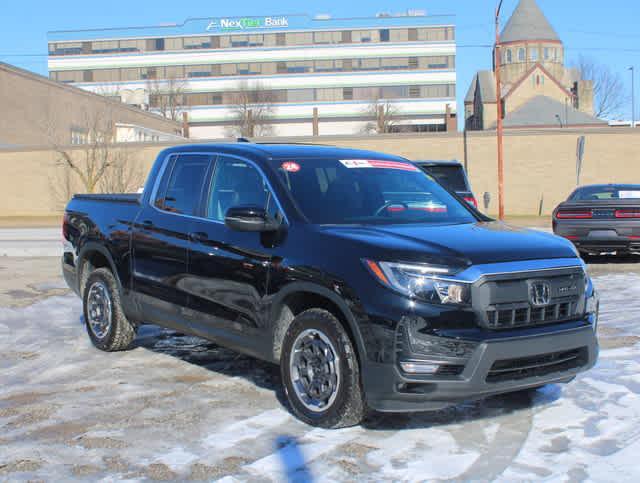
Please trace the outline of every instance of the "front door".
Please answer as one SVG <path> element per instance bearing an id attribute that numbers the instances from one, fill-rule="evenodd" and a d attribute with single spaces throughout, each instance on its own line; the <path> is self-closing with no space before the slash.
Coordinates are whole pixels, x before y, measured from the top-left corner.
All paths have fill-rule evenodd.
<path id="1" fill-rule="evenodd" d="M 264 300 L 273 250 L 269 235 L 252 232 L 239 232 L 229 229 L 223 222 L 228 209 L 234 206 L 252 205 L 266 208 L 276 217 L 278 212 L 275 201 L 261 173 L 252 163 L 244 159 L 220 155 L 216 163 L 208 193 L 204 198 L 202 219 L 194 220 L 189 265 L 189 282 L 191 297 L 192 319 L 206 335 L 226 338 L 229 345 L 244 340 L 246 336 L 256 341 L 255 335 L 263 332 L 265 323 Z M 251 346 L 243 349 L 251 351 Z"/>
<path id="2" fill-rule="evenodd" d="M 210 156 L 204 155 L 185 154 L 172 156 L 165 163 L 158 182 L 155 187 L 149 204 L 143 207 L 136 220 L 132 239 L 133 257 L 133 289 L 148 322 L 173 327 L 183 318 L 188 301 L 188 292 L 185 287 L 190 243 L 189 234 L 192 230 L 193 216 L 198 206 L 210 162 Z"/>

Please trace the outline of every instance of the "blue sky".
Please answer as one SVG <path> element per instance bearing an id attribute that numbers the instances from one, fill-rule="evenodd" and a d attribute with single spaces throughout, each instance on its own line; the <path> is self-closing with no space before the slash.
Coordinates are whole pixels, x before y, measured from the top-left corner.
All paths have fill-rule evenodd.
<path id="1" fill-rule="evenodd" d="M 279 0 L 267 4 L 263 1 L 223 2 L 192 0 L 185 2 L 164 2 L 160 0 L 113 0 L 97 2 L 66 0 L 61 2 L 24 0 L 5 0 L 2 9 L 3 28 L 0 32 L 0 60 L 46 75 L 46 31 L 55 30 L 144 25 L 178 22 L 190 17 L 308 13 L 329 13 L 335 17 L 346 16 L 370 16 L 382 11 L 399 12 L 409 9 L 424 9 L 429 14 L 454 14 L 456 18 L 458 50 L 457 66 L 458 80 L 458 110 L 475 71 L 491 68 L 491 48 L 485 46 L 493 43 L 493 0 L 434 0 L 419 2 L 411 1 L 353 0 L 349 1 L 325 0 L 320 3 Z M 640 2 L 633 0 L 538 0 L 539 4 L 564 41 L 567 61 L 571 62 L 582 54 L 607 65 L 622 76 L 630 96 L 631 85 L 629 67 L 636 65 L 636 89 L 640 96 L 640 31 L 637 27 L 640 16 Z M 519 0 L 504 0 L 502 20 L 503 26 Z M 621 115 L 628 119 L 631 115 L 630 101 L 629 106 Z"/>

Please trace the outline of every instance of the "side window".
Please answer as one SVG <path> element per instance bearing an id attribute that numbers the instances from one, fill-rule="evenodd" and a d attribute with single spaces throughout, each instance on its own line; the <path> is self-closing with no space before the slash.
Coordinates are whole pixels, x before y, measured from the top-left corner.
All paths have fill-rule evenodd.
<path id="1" fill-rule="evenodd" d="M 185 154 L 174 158 L 168 165 L 154 202 L 156 207 L 162 210 L 180 214 L 191 215 L 195 214 L 205 180 L 207 170 L 209 166 L 210 156 L 205 155 Z"/>
<path id="2" fill-rule="evenodd" d="M 153 201 L 154 206 L 159 209 L 164 209 L 165 197 L 168 181 L 171 175 L 175 161 L 178 157 L 175 155 L 171 155 L 162 173 L 162 178 L 155 194 L 155 198 Z"/>
<path id="3" fill-rule="evenodd" d="M 219 156 L 212 182 L 207 205 L 207 218 L 223 222 L 227 211 L 230 207 L 253 205 L 273 211 L 276 203 L 271 198 L 269 190 L 257 169 L 248 163 L 238 159 Z"/>

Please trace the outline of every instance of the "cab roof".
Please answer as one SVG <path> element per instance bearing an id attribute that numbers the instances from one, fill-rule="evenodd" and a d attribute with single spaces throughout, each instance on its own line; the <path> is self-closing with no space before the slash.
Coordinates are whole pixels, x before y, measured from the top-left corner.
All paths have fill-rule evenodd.
<path id="1" fill-rule="evenodd" d="M 350 159 L 379 159 L 386 160 L 407 161 L 405 158 L 373 151 L 335 147 L 331 146 L 307 144 L 287 144 L 238 142 L 238 143 L 192 144 L 180 145 L 163 150 L 163 154 L 197 152 L 203 153 L 214 152 L 249 156 L 267 159 L 325 158 Z"/>

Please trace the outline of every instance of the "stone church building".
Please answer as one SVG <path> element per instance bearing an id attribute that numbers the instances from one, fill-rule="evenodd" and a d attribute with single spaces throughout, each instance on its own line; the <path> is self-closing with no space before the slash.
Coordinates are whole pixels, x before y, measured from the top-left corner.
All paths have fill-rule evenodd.
<path id="1" fill-rule="evenodd" d="M 504 106 L 504 125 L 505 129 L 606 126 L 606 122 L 595 117 L 593 110 L 593 88 L 592 81 L 581 79 L 577 69 L 565 67 L 565 54 L 563 44 L 557 33 L 534 0 L 521 0 L 503 30 L 500 39 L 501 95 Z M 494 60 L 494 71 L 477 71 L 465 98 L 465 121 L 467 130 L 486 130 L 495 129 L 497 119 L 495 65 Z"/>

